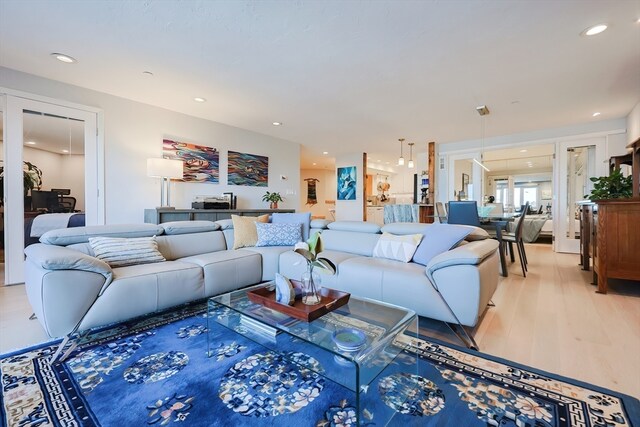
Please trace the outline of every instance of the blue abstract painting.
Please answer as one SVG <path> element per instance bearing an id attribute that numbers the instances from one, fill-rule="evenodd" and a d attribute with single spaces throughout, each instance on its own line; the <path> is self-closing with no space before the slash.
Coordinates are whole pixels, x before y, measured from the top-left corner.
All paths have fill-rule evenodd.
<path id="1" fill-rule="evenodd" d="M 244 153 L 228 151 L 228 185 L 234 185 L 253 186 L 264 187 L 268 187 L 268 157 Z"/>
<path id="2" fill-rule="evenodd" d="M 351 166 L 349 167 L 342 167 L 337 169 L 337 196 L 338 200 L 356 200 L 357 175 L 356 170 L 356 166 Z"/>

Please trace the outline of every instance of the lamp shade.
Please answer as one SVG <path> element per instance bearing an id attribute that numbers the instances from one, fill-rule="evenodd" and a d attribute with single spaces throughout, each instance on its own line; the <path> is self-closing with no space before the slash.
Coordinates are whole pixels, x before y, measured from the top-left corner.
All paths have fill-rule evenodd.
<path id="1" fill-rule="evenodd" d="M 179 160 L 159 158 L 149 158 L 147 161 L 147 176 L 152 177 L 157 177 L 175 179 L 183 179 L 183 161 Z"/>

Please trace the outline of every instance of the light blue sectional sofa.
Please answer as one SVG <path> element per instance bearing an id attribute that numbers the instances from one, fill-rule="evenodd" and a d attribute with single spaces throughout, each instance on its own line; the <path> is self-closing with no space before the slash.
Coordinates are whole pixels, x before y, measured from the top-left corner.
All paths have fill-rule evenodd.
<path id="1" fill-rule="evenodd" d="M 26 291 L 35 314 L 49 336 L 67 338 L 59 348 L 64 347 L 69 337 L 77 333 L 273 279 L 278 271 L 291 278 L 300 277 L 305 265 L 291 247 L 255 247 L 233 250 L 233 227 L 230 219 L 216 222 L 203 221 L 126 225 L 93 226 L 55 230 L 44 235 L 40 243 L 26 247 Z M 337 266 L 337 274 L 324 280 L 323 285 L 345 290 L 357 295 L 381 300 L 411 308 L 422 316 L 474 327 L 495 290 L 498 278 L 497 243 L 491 240 L 472 241 L 437 256 L 426 266 L 371 257 L 373 248 L 380 237 L 380 227 L 367 223 L 316 221 L 311 222 L 311 233 L 321 229 L 325 250 L 323 256 L 330 258 Z M 87 239 L 93 236 L 130 237 L 156 237 L 159 252 L 167 259 L 162 262 L 113 268 L 94 256 Z M 423 224 L 398 224 L 396 229 L 388 224 L 383 230 L 400 234 L 419 232 Z"/>

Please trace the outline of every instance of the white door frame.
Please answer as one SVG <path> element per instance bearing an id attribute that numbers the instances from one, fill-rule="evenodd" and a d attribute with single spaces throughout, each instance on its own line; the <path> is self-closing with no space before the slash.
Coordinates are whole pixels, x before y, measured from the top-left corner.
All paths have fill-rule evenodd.
<path id="1" fill-rule="evenodd" d="M 556 142 L 554 165 L 554 175 L 553 220 L 554 252 L 579 253 L 580 251 L 579 240 L 567 238 L 568 225 L 567 222 L 568 215 L 574 211 L 566 202 L 568 195 L 567 181 L 568 171 L 568 149 L 573 148 L 589 146 L 595 146 L 595 176 L 600 176 L 607 175 L 608 167 L 606 163 L 606 146 L 607 140 L 606 136 L 601 136 L 597 137 L 591 137 L 579 138 Z M 571 208 L 572 212 L 568 212 Z"/>
<path id="2" fill-rule="evenodd" d="M 22 175 L 23 155 L 23 109 L 40 111 L 65 117 L 71 117 L 84 121 L 85 145 L 85 201 L 86 223 L 90 225 L 104 224 L 105 218 L 104 183 L 104 148 L 102 127 L 103 123 L 102 114 L 99 110 L 70 103 L 11 90 L 0 88 L 0 93 L 3 97 L 4 130 L 5 188 L 4 218 L 5 234 L 5 284 L 15 284 L 24 282 L 23 254 L 24 248 L 24 212 Z"/>

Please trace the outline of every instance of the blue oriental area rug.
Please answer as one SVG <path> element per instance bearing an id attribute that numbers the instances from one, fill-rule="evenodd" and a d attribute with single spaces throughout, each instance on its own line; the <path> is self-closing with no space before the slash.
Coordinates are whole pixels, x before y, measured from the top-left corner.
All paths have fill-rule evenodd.
<path id="1" fill-rule="evenodd" d="M 357 423 L 353 392 L 325 378 L 321 373 L 331 368 L 327 362 L 291 348 L 272 351 L 214 322 L 211 333 L 215 340 L 209 358 L 207 339 L 207 316 L 201 303 L 142 320 L 118 325 L 96 333 L 64 362 L 51 365 L 48 361 L 57 346 L 51 343 L 0 356 L 2 388 L 0 424 L 7 426 L 255 426 L 353 426 Z M 362 387 L 364 407 L 361 425 L 433 426 L 448 427 L 474 426 L 563 427 L 640 427 L 640 404 L 636 399 L 590 385 L 544 373 L 479 353 L 426 339 L 402 336 L 404 352 L 373 381 Z M 403 358 L 415 360 L 416 353 L 419 357 L 418 369 L 405 369 Z"/>

